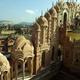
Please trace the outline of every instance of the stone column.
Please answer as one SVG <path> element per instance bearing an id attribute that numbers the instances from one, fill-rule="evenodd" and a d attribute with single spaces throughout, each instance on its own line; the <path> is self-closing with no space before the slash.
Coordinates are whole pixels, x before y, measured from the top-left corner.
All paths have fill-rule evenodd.
<path id="1" fill-rule="evenodd" d="M 58 15 L 58 26 L 60 26 L 61 14 L 59 10 Z"/>
<path id="2" fill-rule="evenodd" d="M 8 80 L 7 77 L 7 73 L 5 71 L 4 76 L 4 80 Z"/>
<path id="3" fill-rule="evenodd" d="M 8 75 L 8 71 L 5 76 L 6 78 L 6 80 L 10 80 L 10 76 Z"/>
<path id="4" fill-rule="evenodd" d="M 13 76 L 13 66 L 15 65 L 12 65 L 11 69 L 10 73 L 11 72 L 10 78 L 12 79 L 10 80 L 12 80 Z"/>
<path id="5" fill-rule="evenodd" d="M 18 65 L 16 61 L 15 66 L 15 80 L 17 80 L 18 72 Z"/>
<path id="6" fill-rule="evenodd" d="M 45 42 L 45 29 L 43 25 L 43 45 Z"/>
<path id="7" fill-rule="evenodd" d="M 23 73 L 22 80 L 26 79 L 25 78 L 25 63 L 24 61 L 22 67 L 23 65 Z"/>
<path id="8" fill-rule="evenodd" d="M 7 80 L 12 80 L 11 77 L 10 71 L 8 72 L 7 72 L 6 76 Z"/>
<path id="9" fill-rule="evenodd" d="M 32 58 L 30 63 L 31 67 L 30 75 L 32 76 L 33 72 L 33 58 Z"/>
<path id="10" fill-rule="evenodd" d="M 1 71 L 1 80 L 3 80 L 3 73 Z"/>
<path id="11" fill-rule="evenodd" d="M 49 34 L 48 41 L 49 45 L 50 43 L 51 39 L 50 41 L 51 35 L 51 18 L 49 21 Z"/>
<path id="12" fill-rule="evenodd" d="M 58 31 L 57 20 L 58 19 L 54 18 L 54 25 L 53 36 L 53 40 L 54 44 L 53 42 L 54 48 L 54 62 L 58 61 L 57 60 L 57 56 L 58 44 Z"/>
<path id="13" fill-rule="evenodd" d="M 35 69 L 35 74 L 39 73 L 39 72 L 41 69 L 41 56 L 40 52 L 37 52 L 35 61 L 35 65 L 34 69 L 35 67 L 34 71 Z"/>
<path id="14" fill-rule="evenodd" d="M 30 73 L 30 76 L 32 76 L 33 72 L 33 58 L 30 58 L 28 64 L 28 69 Z"/>
<path id="15" fill-rule="evenodd" d="M 40 31 L 42 31 L 38 29 L 37 32 L 37 47 L 39 47 L 40 41 Z"/>

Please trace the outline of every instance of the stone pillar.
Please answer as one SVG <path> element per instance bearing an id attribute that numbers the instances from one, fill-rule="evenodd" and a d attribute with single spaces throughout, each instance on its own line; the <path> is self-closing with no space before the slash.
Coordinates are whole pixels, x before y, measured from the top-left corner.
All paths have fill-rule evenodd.
<path id="1" fill-rule="evenodd" d="M 5 75 L 6 79 L 4 80 L 10 80 L 10 77 L 8 71 Z"/>
<path id="2" fill-rule="evenodd" d="M 3 80 L 3 73 L 1 71 L 1 80 Z"/>
<path id="3" fill-rule="evenodd" d="M 48 41 L 50 45 L 51 35 L 51 20 L 50 18 L 48 25 L 49 23 L 49 34 Z"/>
<path id="4" fill-rule="evenodd" d="M 41 55 L 38 51 L 36 56 L 35 63 L 35 74 L 39 73 L 39 72 L 41 69 Z"/>
<path id="5" fill-rule="evenodd" d="M 7 74 L 7 80 L 11 80 L 11 75 L 10 70 Z"/>
<path id="6" fill-rule="evenodd" d="M 24 61 L 22 67 L 23 65 L 23 73 L 22 80 L 26 79 L 25 78 L 25 63 Z"/>
<path id="7" fill-rule="evenodd" d="M 32 76 L 33 72 L 33 58 L 30 58 L 28 62 L 28 69 L 30 73 L 30 76 Z"/>
<path id="8" fill-rule="evenodd" d="M 27 62 L 28 74 L 30 71 L 30 61 L 29 57 Z"/>
<path id="9" fill-rule="evenodd" d="M 32 77 L 33 71 L 33 58 L 32 58 L 30 63 L 31 67 L 30 74 Z"/>
<path id="10" fill-rule="evenodd" d="M 11 71 L 11 77 L 10 75 L 11 80 L 13 79 L 13 66 L 15 65 L 12 65 L 11 69 L 10 73 Z"/>
<path id="11" fill-rule="evenodd" d="M 53 39 L 54 51 L 54 62 L 58 61 L 57 60 L 57 56 L 58 52 L 57 54 L 58 44 L 58 29 L 57 22 L 57 18 L 54 18 L 54 24 L 53 35 Z"/>
<path id="12" fill-rule="evenodd" d="M 45 29 L 43 25 L 43 45 L 45 42 Z"/>
<path id="13" fill-rule="evenodd" d="M 4 80 L 11 80 L 9 74 L 9 72 L 5 72 L 4 75 Z"/>
<path id="14" fill-rule="evenodd" d="M 40 41 L 40 30 L 38 28 L 37 33 L 37 47 L 39 47 Z"/>
<path id="15" fill-rule="evenodd" d="M 4 73 L 4 80 L 8 80 L 7 77 L 7 73 L 5 71 Z"/>
<path id="16" fill-rule="evenodd" d="M 15 80 L 17 80 L 18 72 L 18 65 L 16 61 L 15 66 Z"/>

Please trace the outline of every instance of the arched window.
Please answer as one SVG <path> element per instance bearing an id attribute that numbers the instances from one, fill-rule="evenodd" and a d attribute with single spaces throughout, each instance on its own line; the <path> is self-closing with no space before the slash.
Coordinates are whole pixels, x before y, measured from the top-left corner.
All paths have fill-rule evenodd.
<path id="1" fill-rule="evenodd" d="M 66 25 L 67 19 L 67 13 L 65 12 L 64 14 L 63 25 Z"/>
<path id="2" fill-rule="evenodd" d="M 45 64 L 45 51 L 43 51 L 42 56 L 42 65 L 44 68 Z"/>
<path id="3" fill-rule="evenodd" d="M 54 58 L 54 45 L 52 49 L 52 53 L 51 60 L 55 59 Z"/>

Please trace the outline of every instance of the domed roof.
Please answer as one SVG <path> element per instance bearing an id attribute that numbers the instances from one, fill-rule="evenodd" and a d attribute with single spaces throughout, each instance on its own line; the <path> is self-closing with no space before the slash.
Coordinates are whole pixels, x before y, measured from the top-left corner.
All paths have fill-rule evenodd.
<path id="1" fill-rule="evenodd" d="M 15 48 L 13 52 L 14 53 L 12 53 L 15 58 L 15 59 L 19 60 L 20 59 L 28 58 L 29 57 L 33 57 L 34 56 L 33 51 L 34 53 L 34 48 L 31 42 L 29 42 L 31 41 L 25 38 L 26 37 L 19 35 L 21 36 L 18 36 L 15 42 Z"/>
<path id="2" fill-rule="evenodd" d="M 70 7 L 70 3 L 68 2 L 65 3 L 69 6 L 67 7 Z"/>
<path id="3" fill-rule="evenodd" d="M 10 65 L 7 59 L 4 55 L 0 53 L 0 70 L 3 72 L 11 70 L 10 69 Z"/>
<path id="4" fill-rule="evenodd" d="M 68 9 L 68 4 L 66 3 L 64 3 L 63 7 L 65 8 L 63 9 Z"/>
<path id="5" fill-rule="evenodd" d="M 57 12 L 55 8 L 53 7 L 49 10 L 50 13 L 53 17 L 57 18 Z"/>
<path id="6" fill-rule="evenodd" d="M 49 20 L 50 18 L 51 20 L 51 16 L 49 12 L 47 12 L 47 14 L 46 12 L 44 16 Z"/>
<path id="7" fill-rule="evenodd" d="M 39 25 L 44 26 L 48 26 L 48 22 L 46 18 L 44 16 L 40 16 L 37 21 L 39 24 Z"/>
<path id="8" fill-rule="evenodd" d="M 34 24 L 34 28 L 35 26 L 37 30 L 40 31 L 41 31 L 40 26 L 36 21 Z"/>
<path id="9" fill-rule="evenodd" d="M 57 13 L 60 11 L 60 7 L 59 4 L 55 5 L 54 8 L 55 8 Z"/>
<path id="10" fill-rule="evenodd" d="M 21 35 L 22 36 L 18 36 L 16 39 L 16 46 L 18 47 L 21 42 L 26 42 L 26 41 L 25 37 Z"/>

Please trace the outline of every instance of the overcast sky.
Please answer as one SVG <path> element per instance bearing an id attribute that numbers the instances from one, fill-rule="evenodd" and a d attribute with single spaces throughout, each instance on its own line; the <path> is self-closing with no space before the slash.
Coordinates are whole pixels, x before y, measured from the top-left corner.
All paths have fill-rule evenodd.
<path id="1" fill-rule="evenodd" d="M 46 10 L 47 12 L 47 9 L 51 8 L 53 2 L 55 5 L 56 1 L 59 1 L 57 0 L 0 0 L 0 20 L 11 20 L 17 22 L 22 22 L 23 21 L 28 22 L 32 22 L 36 19 L 35 18 L 41 15 L 41 11 L 43 11 L 43 14 Z"/>

